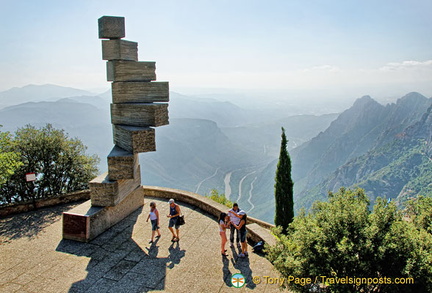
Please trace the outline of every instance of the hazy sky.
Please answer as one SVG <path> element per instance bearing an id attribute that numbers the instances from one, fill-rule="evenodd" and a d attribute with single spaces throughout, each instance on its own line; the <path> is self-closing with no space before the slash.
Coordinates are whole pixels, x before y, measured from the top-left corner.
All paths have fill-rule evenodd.
<path id="1" fill-rule="evenodd" d="M 156 61 L 158 80 L 169 80 L 171 89 L 180 91 L 185 88 L 220 88 L 254 90 L 272 89 L 333 95 L 361 95 L 366 94 L 386 96 L 400 95 L 414 90 L 432 97 L 432 0 L 365 0 L 361 1 L 303 0 L 210 0 L 135 0 L 100 1 L 82 0 L 66 1 L 30 0 L 10 1 L 0 0 L 0 31 L 1 35 L 0 60 L 0 91 L 29 84 L 55 84 L 86 89 L 109 89 L 109 84 L 105 78 L 105 61 L 101 60 L 101 46 L 98 37 L 97 19 L 104 15 L 126 16 L 126 39 L 139 42 L 139 61 Z"/>

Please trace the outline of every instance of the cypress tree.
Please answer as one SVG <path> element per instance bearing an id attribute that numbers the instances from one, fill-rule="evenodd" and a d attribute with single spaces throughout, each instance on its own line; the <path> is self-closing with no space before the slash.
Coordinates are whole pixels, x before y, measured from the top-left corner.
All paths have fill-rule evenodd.
<path id="1" fill-rule="evenodd" d="M 281 143 L 280 154 L 276 172 L 275 183 L 275 226 L 282 226 L 284 235 L 288 226 L 293 220 L 294 216 L 293 186 L 293 182 L 291 176 L 291 160 L 287 150 L 287 141 L 285 133 L 285 129 L 282 127 Z"/>

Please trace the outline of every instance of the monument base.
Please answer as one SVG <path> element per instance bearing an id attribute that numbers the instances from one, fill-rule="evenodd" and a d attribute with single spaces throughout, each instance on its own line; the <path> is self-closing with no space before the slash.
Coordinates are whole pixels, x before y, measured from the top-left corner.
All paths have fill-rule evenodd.
<path id="1" fill-rule="evenodd" d="M 121 202 L 114 206 L 110 207 L 101 207 L 91 206 L 91 200 L 89 200 L 67 212 L 63 212 L 63 239 L 68 239 L 83 242 L 87 242 L 93 239 L 128 216 L 131 213 L 144 205 L 144 192 L 142 186 L 139 186 L 123 199 Z"/>

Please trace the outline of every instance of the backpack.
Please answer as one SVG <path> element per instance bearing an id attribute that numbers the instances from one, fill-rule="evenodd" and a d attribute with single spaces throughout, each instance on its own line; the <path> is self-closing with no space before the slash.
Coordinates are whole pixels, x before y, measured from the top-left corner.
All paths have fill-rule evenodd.
<path id="1" fill-rule="evenodd" d="M 260 241 L 254 245 L 253 248 L 253 252 L 258 253 L 262 253 L 264 248 L 264 243 L 266 242 L 262 241 Z"/>

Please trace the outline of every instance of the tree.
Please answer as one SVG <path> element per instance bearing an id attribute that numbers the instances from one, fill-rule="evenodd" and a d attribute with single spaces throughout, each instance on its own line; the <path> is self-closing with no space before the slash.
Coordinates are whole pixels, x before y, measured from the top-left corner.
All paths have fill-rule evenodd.
<path id="1" fill-rule="evenodd" d="M 420 196 L 416 198 L 410 199 L 406 204 L 406 216 L 410 218 L 410 219 L 418 228 L 422 228 L 432 234 L 432 197 Z"/>
<path id="2" fill-rule="evenodd" d="M 285 130 L 282 126 L 281 144 L 279 160 L 277 167 L 275 181 L 275 226 L 282 226 L 282 232 L 284 233 L 292 221 L 294 217 L 293 183 L 291 176 L 291 160 L 287 150 L 287 141 L 285 133 Z"/>
<path id="3" fill-rule="evenodd" d="M 329 193 L 329 202 L 315 202 L 312 209 L 308 214 L 303 210 L 295 218 L 288 230 L 288 234 L 284 235 L 277 231 L 278 240 L 276 245 L 267 249 L 269 259 L 284 277 L 299 276 L 312 279 L 312 283 L 305 286 L 292 282 L 287 286 L 298 292 L 308 292 L 316 290 L 318 286 L 326 286 L 326 292 L 431 292 L 432 288 L 432 235 L 403 218 L 402 212 L 397 209 L 395 203 L 378 198 L 372 211 L 369 210 L 369 200 L 362 189 L 348 190 L 342 188 L 336 193 Z M 397 278 L 413 278 L 402 280 L 414 281 L 414 284 L 392 284 Z M 346 283 L 341 282 L 345 277 Z"/>
<path id="4" fill-rule="evenodd" d="M 19 159 L 20 159 L 19 153 L 16 153 L 13 149 L 13 141 L 11 136 L 9 132 L 0 132 L 0 186 L 6 182 L 15 172 L 22 164 Z"/>
<path id="5" fill-rule="evenodd" d="M 19 153 L 22 164 L 5 184 L 3 184 L 1 189 L 3 196 L 2 201 L 12 202 L 13 201 L 23 201 L 31 199 L 43 198 L 73 191 L 86 189 L 88 182 L 96 176 L 98 172 L 97 167 L 99 160 L 96 156 L 88 156 L 85 154 L 86 148 L 80 140 L 75 138 L 71 139 L 61 130 L 55 129 L 51 124 L 47 124 L 44 128 L 37 129 L 33 126 L 29 125 L 16 131 L 14 139 L 14 144 L 15 152 Z M 25 174 L 29 172 L 35 172 L 37 177 L 36 187 L 25 181 Z"/>

